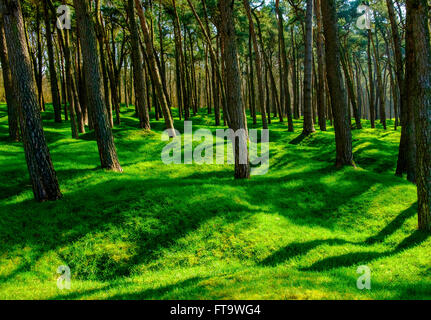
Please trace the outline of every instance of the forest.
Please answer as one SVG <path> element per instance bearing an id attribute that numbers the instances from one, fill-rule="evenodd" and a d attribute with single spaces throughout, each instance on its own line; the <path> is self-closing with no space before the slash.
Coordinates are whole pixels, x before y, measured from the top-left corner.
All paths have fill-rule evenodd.
<path id="1" fill-rule="evenodd" d="M 112 299 L 116 300 L 215 299 L 325 300 L 352 299 L 431 299 L 431 2 L 425 0 L 0 0 L 0 299 Z"/>

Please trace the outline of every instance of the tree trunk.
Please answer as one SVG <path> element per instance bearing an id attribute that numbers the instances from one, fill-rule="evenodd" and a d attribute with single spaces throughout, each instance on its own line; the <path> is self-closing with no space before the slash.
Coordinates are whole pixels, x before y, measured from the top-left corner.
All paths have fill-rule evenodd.
<path id="1" fill-rule="evenodd" d="M 340 47 L 338 33 L 337 17 L 335 0 L 325 0 L 321 4 L 324 28 L 325 40 L 327 76 L 333 114 L 336 144 L 336 166 L 339 167 L 347 165 L 354 166 L 352 147 L 352 138 L 348 118 L 348 107 L 346 103 L 346 95 L 341 72 L 340 57 Z"/>
<path id="2" fill-rule="evenodd" d="M 241 179 L 250 177 L 250 168 L 247 144 L 247 125 L 241 95 L 241 85 L 240 74 L 237 56 L 236 39 L 233 14 L 233 3 L 229 0 L 219 0 L 221 19 L 221 27 L 223 36 L 224 48 L 223 52 L 226 65 L 226 93 L 228 110 L 230 115 L 230 128 L 240 134 L 235 135 L 235 148 L 234 152 L 235 160 L 235 178 Z"/>
<path id="3" fill-rule="evenodd" d="M 284 105 L 283 107 L 287 115 L 288 121 L 288 131 L 293 132 L 294 130 L 291 104 L 291 100 L 289 86 L 289 65 L 286 50 L 286 46 L 284 36 L 283 18 L 281 12 L 279 8 L 279 0 L 276 0 L 276 8 L 278 19 L 278 34 L 280 46 L 281 54 L 281 64 L 282 74 L 281 72 L 282 79 L 284 98 Z M 280 92 L 282 89 L 280 87 Z"/>
<path id="4" fill-rule="evenodd" d="M 57 79 L 57 75 L 55 65 L 54 57 L 53 42 L 51 28 L 52 22 L 51 24 L 50 13 L 48 9 L 46 1 L 42 1 L 43 5 L 45 25 L 46 39 L 47 48 L 48 54 L 48 59 L 50 79 L 51 91 L 52 97 L 52 101 L 54 112 L 55 122 L 61 122 L 61 108 L 59 91 Z"/>
<path id="5" fill-rule="evenodd" d="M 374 41 L 372 37 L 371 36 L 371 41 L 374 52 L 375 59 L 376 71 L 378 86 L 379 109 L 380 113 L 379 112 L 380 118 L 380 122 L 383 126 L 384 130 L 387 130 L 386 121 L 385 103 L 384 88 L 381 70 L 380 65 L 380 61 L 378 49 L 377 45 Z M 376 37 L 377 35 L 377 29 L 376 31 Z"/>
<path id="6" fill-rule="evenodd" d="M 368 62 L 369 84 L 369 89 L 370 95 L 369 104 L 370 118 L 371 128 L 375 128 L 375 104 L 374 106 L 375 98 L 375 94 L 373 78 L 372 61 L 371 45 L 372 37 L 371 30 L 368 30 L 367 35 L 368 40 L 367 51 Z"/>
<path id="7" fill-rule="evenodd" d="M 324 55 L 323 30 L 320 0 L 315 0 L 315 12 L 317 23 L 317 48 L 318 70 L 318 74 L 317 97 L 317 106 L 318 110 L 319 126 L 321 131 L 326 131 L 326 119 L 325 112 L 326 108 L 325 103 L 325 90 L 324 59 Z"/>
<path id="8" fill-rule="evenodd" d="M 306 136 L 315 131 L 313 123 L 312 106 L 312 81 L 313 73 L 312 75 L 313 55 L 313 0 L 307 0 L 306 17 L 305 47 L 304 68 L 304 80 L 303 85 L 304 93 L 304 116 L 303 129 L 302 134 Z"/>
<path id="9" fill-rule="evenodd" d="M 150 130 L 149 112 L 148 111 L 145 100 L 145 86 L 144 82 L 143 61 L 141 50 L 139 44 L 139 35 L 134 13 L 134 0 L 128 0 L 128 4 L 127 7 L 129 22 L 131 42 L 131 55 L 133 67 L 135 94 L 136 98 L 135 98 L 137 106 L 138 114 L 140 122 L 140 128 Z"/>
<path id="10" fill-rule="evenodd" d="M 415 84 L 415 90 L 412 103 L 415 115 L 416 149 L 416 163 L 417 165 L 416 176 L 418 199 L 418 217 L 419 229 L 429 231 L 431 231 L 431 49 L 429 29 L 429 9 L 427 0 L 411 0 L 407 2 L 407 15 L 411 17 L 406 21 L 412 23 L 412 33 L 407 34 L 409 37 L 413 36 L 416 77 L 412 79 Z"/>
<path id="11" fill-rule="evenodd" d="M 98 146 L 101 163 L 102 168 L 115 171 L 122 171 L 118 158 L 111 127 L 108 122 L 106 108 L 102 95 L 101 84 L 101 80 L 99 68 L 99 59 L 97 53 L 97 46 L 94 26 L 89 9 L 89 3 L 84 0 L 74 0 L 75 10 L 77 19 L 77 23 L 80 33 L 80 39 L 84 63 L 84 68 L 85 72 L 88 97 L 88 101 L 93 111 L 95 133 Z"/>
<path id="12" fill-rule="evenodd" d="M 35 84 L 33 79 L 31 63 L 25 38 L 23 19 L 21 11 L 21 6 L 19 0 L 10 0 L 6 1 L 2 0 L 0 3 L 0 11 L 3 16 L 5 34 L 9 56 L 9 61 L 13 84 L 16 89 L 15 93 L 20 109 L 19 109 L 21 121 L 22 135 L 27 164 L 36 201 L 56 200 L 62 197 L 58 182 L 42 127 L 42 123 L 35 88 Z"/>

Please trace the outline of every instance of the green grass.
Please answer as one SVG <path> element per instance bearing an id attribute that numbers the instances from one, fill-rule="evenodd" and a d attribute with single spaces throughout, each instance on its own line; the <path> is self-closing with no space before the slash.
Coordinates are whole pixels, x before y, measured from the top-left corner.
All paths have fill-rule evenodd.
<path id="1" fill-rule="evenodd" d="M 122 112 L 122 125 L 114 129 L 115 139 L 124 173 L 106 172 L 100 169 L 97 147 L 92 134 L 82 135 L 80 140 L 71 140 L 69 123 L 55 124 L 51 112 L 43 113 L 45 133 L 64 196 L 62 200 L 56 202 L 36 203 L 33 198 L 21 143 L 8 142 L 6 108 L 2 104 L 0 114 L 0 299 L 431 299 L 431 236 L 417 231 L 416 193 L 415 186 L 394 175 L 400 133 L 393 130 L 392 121 L 387 131 L 370 129 L 367 122 L 363 130 L 354 132 L 354 155 L 358 168 L 334 169 L 335 148 L 333 127 L 327 132 L 317 132 L 297 145 L 288 144 L 301 132 L 301 121 L 295 121 L 295 133 L 287 133 L 287 126 L 274 119 L 270 134 L 270 169 L 267 175 L 253 177 L 248 181 L 234 181 L 232 165 L 164 165 L 160 158 L 161 150 L 167 142 L 160 141 L 164 121 L 152 121 L 153 133 L 139 131 L 131 108 Z M 61 265 L 69 265 L 72 273 L 71 290 L 58 290 L 56 268 Z M 371 290 L 356 289 L 357 269 L 361 264 L 371 267 Z M 194 129 L 206 127 L 215 130 L 212 118 L 203 112 L 194 118 Z M 182 129 L 182 123 L 176 120 L 176 127 Z"/>

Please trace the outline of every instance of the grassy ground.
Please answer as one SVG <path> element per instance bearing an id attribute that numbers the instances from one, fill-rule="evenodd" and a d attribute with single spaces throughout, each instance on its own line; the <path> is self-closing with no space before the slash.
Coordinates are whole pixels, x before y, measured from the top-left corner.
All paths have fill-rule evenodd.
<path id="1" fill-rule="evenodd" d="M 415 186 L 393 175 L 400 131 L 365 128 L 354 132 L 354 156 L 359 168 L 334 169 L 334 135 L 332 127 L 328 132 L 317 132 L 297 146 L 288 143 L 300 134 L 301 122 L 295 122 L 296 133 L 288 133 L 286 124 L 272 123 L 270 135 L 270 169 L 268 175 L 252 177 L 249 181 L 234 181 L 232 165 L 164 165 L 159 157 L 166 142 L 161 141 L 163 122 L 152 122 L 154 132 L 148 133 L 135 129 L 138 123 L 132 116 L 132 109 L 122 111 L 123 124 L 113 130 L 124 174 L 105 172 L 100 169 L 96 143 L 91 134 L 82 135 L 80 140 L 71 140 L 69 123 L 53 124 L 52 113 L 44 113 L 44 128 L 64 197 L 60 202 L 34 203 L 21 144 L 8 142 L 6 108 L 2 105 L 0 113 L 0 299 L 400 299 L 431 299 L 431 237 L 416 230 L 417 223 Z M 371 267 L 371 290 L 357 290 L 357 268 L 360 264 Z M 72 271 L 71 290 L 59 290 L 56 285 L 59 265 L 68 265 Z M 203 113 L 193 120 L 195 129 L 204 127 L 215 130 L 212 119 Z M 175 127 L 182 129 L 182 123 L 177 122 Z"/>

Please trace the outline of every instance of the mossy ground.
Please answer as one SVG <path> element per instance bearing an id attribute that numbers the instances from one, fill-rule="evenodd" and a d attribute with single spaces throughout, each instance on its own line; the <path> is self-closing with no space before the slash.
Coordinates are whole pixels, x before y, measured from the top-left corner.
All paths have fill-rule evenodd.
<path id="1" fill-rule="evenodd" d="M 355 160 L 358 168 L 334 169 L 335 148 L 333 127 L 326 132 L 317 132 L 297 145 L 288 144 L 301 132 L 301 121 L 295 121 L 295 133 L 287 133 L 287 126 L 274 119 L 270 133 L 270 168 L 267 175 L 253 177 L 247 181 L 234 181 L 232 165 L 164 165 L 161 160 L 163 121 L 152 121 L 153 132 L 138 131 L 132 108 L 122 110 L 122 125 L 114 128 L 115 140 L 124 174 L 101 171 L 96 144 L 91 133 L 82 135 L 80 140 L 71 139 L 69 123 L 55 124 L 51 112 L 43 113 L 44 129 L 64 197 L 58 202 L 37 203 L 33 200 L 22 145 L 8 141 L 6 107 L 1 105 L 0 114 L 0 299 L 427 299 L 431 299 L 431 236 L 417 231 L 416 191 L 415 186 L 393 174 L 396 163 L 400 131 L 394 131 L 390 121 L 388 130 L 373 129 L 365 122 L 365 129 L 353 131 Z M 72 271 L 71 290 L 58 290 L 56 283 L 59 265 L 68 265 Z M 371 267 L 371 290 L 357 290 L 357 268 L 360 264 Z M 214 130 L 213 119 L 203 111 L 193 119 L 194 129 L 207 128 Z M 176 127 L 182 129 L 182 123 L 176 120 Z"/>

